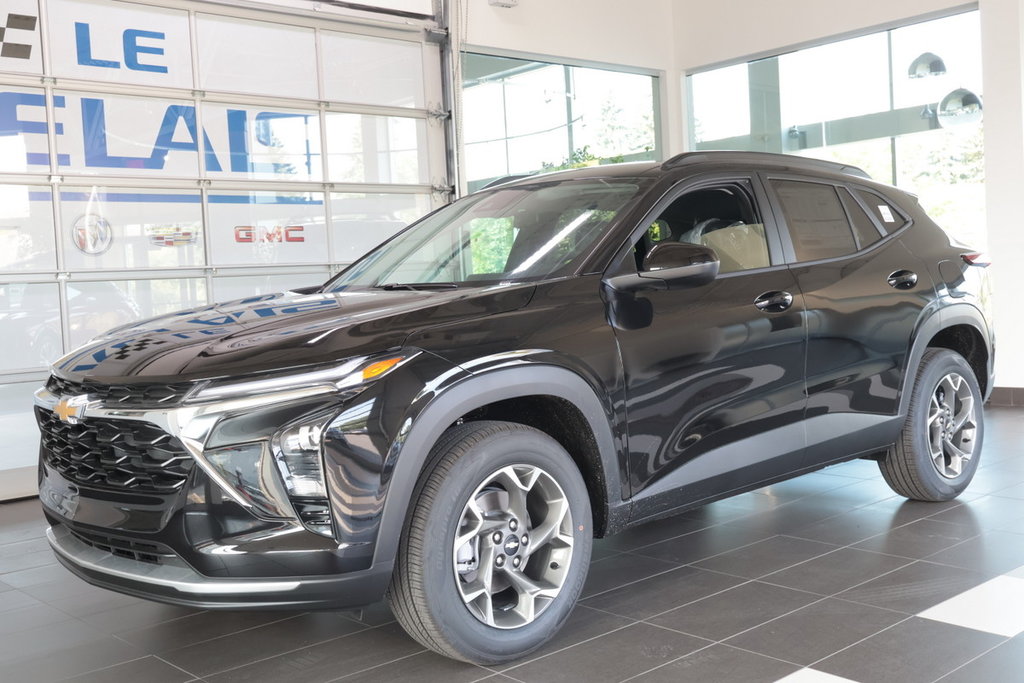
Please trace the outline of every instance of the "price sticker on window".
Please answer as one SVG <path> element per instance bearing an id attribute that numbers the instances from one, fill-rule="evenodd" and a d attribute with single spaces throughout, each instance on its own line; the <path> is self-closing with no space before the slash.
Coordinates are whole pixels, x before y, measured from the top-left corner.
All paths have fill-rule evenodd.
<path id="1" fill-rule="evenodd" d="M 882 204 L 877 207 L 879 211 L 881 216 L 886 223 L 894 223 L 895 219 L 892 212 L 890 207 L 886 204 Z"/>

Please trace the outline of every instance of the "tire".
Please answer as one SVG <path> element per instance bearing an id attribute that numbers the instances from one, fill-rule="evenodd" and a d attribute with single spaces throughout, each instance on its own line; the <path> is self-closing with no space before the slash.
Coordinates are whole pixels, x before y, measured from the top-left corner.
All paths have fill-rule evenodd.
<path id="1" fill-rule="evenodd" d="M 978 466 L 984 436 L 983 398 L 973 370 L 962 356 L 951 350 L 931 348 L 925 352 L 915 378 L 907 417 L 898 441 L 878 463 L 887 484 L 896 492 L 913 500 L 938 502 L 954 499 L 968 486 Z"/>
<path id="2" fill-rule="evenodd" d="M 574 607 L 587 574 L 592 546 L 591 511 L 587 488 L 573 460 L 557 441 L 536 429 L 509 422 L 481 421 L 455 426 L 442 437 L 431 453 L 433 465 L 426 471 L 401 540 L 387 599 L 401 626 L 423 646 L 449 657 L 478 664 L 497 664 L 517 659 L 543 645 L 560 629 Z"/>

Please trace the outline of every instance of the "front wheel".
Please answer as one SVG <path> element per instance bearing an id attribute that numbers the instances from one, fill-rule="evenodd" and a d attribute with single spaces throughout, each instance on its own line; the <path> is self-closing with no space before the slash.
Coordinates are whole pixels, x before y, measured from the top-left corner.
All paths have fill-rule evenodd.
<path id="1" fill-rule="evenodd" d="M 953 350 L 932 348 L 925 352 L 916 376 L 905 425 L 897 442 L 879 463 L 884 478 L 893 490 L 910 499 L 926 501 L 943 501 L 955 498 L 968 486 L 978 466 L 984 432 L 982 395 L 973 371 L 965 359 Z"/>
<path id="2" fill-rule="evenodd" d="M 467 423 L 449 430 L 432 452 L 434 466 L 426 475 L 401 542 L 387 599 L 400 624 L 421 644 L 447 656 L 480 664 L 494 664 L 514 660 L 541 646 L 562 626 L 580 594 L 588 568 L 592 543 L 591 512 L 586 486 L 573 460 L 557 441 L 536 429 L 513 423 L 488 421 Z"/>

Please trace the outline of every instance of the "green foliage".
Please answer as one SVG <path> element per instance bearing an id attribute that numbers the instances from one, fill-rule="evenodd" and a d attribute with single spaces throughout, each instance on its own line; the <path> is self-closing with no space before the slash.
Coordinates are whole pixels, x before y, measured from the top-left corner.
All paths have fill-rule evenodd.
<path id="1" fill-rule="evenodd" d="M 477 218 L 467 225 L 470 236 L 471 266 L 473 274 L 488 273 L 503 273 L 514 241 L 515 231 L 512 217 L 501 217 L 499 218 Z"/>

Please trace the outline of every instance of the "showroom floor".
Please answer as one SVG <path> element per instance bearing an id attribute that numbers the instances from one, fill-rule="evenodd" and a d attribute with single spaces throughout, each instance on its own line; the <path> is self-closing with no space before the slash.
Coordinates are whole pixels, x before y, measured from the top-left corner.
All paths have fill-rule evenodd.
<path id="1" fill-rule="evenodd" d="M 401 631 L 382 604 L 357 613 L 205 612 L 152 603 L 90 587 L 56 564 L 43 537 L 44 526 L 36 499 L 0 504 L 0 680 L 13 683 L 63 680 L 135 682 L 236 681 L 474 681 L 699 681 L 703 682 L 806 681 L 1019 683 L 1024 677 L 1024 409 L 989 408 L 988 428 L 981 467 L 969 491 L 958 501 L 939 505 L 908 502 L 891 494 L 871 461 L 854 461 L 597 542 L 584 598 L 559 636 L 542 651 L 515 665 L 490 669 L 454 662 L 426 652 Z"/>

